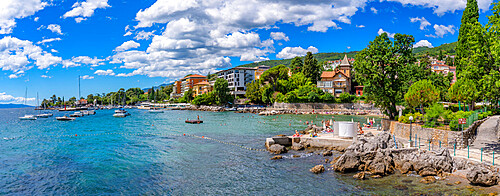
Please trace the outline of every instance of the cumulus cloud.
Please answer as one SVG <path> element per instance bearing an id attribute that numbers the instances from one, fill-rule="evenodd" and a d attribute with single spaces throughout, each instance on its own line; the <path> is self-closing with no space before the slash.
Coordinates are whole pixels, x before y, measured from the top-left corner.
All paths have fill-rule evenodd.
<path id="1" fill-rule="evenodd" d="M 424 30 L 427 26 L 431 25 L 431 23 L 427 21 L 424 17 L 418 18 L 420 17 L 416 17 L 414 18 L 410 18 L 410 20 L 412 23 L 419 22 L 420 22 L 420 30 Z"/>
<path id="2" fill-rule="evenodd" d="M 366 26 L 362 25 L 356 25 L 357 28 L 364 28 Z"/>
<path id="3" fill-rule="evenodd" d="M 79 23 L 87 18 L 92 16 L 93 15 L 95 10 L 101 8 L 105 8 L 110 7 L 108 3 L 107 4 L 108 0 L 87 0 L 83 2 L 78 2 L 74 3 L 71 10 L 67 12 L 63 15 L 63 18 L 74 17 L 76 22 Z"/>
<path id="4" fill-rule="evenodd" d="M 293 58 L 297 56 L 303 56 L 307 54 L 307 52 L 317 53 L 318 51 L 318 49 L 312 46 L 310 46 L 306 49 L 303 48 L 299 46 L 300 47 L 286 47 L 281 50 L 276 56 L 278 58 L 284 59 L 288 59 Z"/>
<path id="5" fill-rule="evenodd" d="M 17 38 L 9 36 L 7 36 L 0 39 L 0 68 L 4 71 L 10 71 L 18 73 L 23 72 L 30 69 L 35 65 L 39 69 L 45 69 L 51 66 L 56 65 L 62 61 L 61 57 L 53 56 L 52 54 L 42 50 L 39 46 L 34 45 L 32 42 L 25 40 L 21 40 Z"/>
<path id="6" fill-rule="evenodd" d="M 270 35 L 273 40 L 280 40 L 289 41 L 289 37 L 288 36 L 287 37 L 285 33 L 281 32 L 271 32 L 271 34 Z"/>
<path id="7" fill-rule="evenodd" d="M 106 70 L 98 70 L 94 72 L 94 74 L 99 75 L 111 75 L 111 76 L 115 75 L 114 71 L 110 69 Z"/>
<path id="8" fill-rule="evenodd" d="M 119 46 L 115 48 L 115 51 L 125 51 L 131 49 L 136 48 L 140 46 L 140 44 L 132 40 L 125 42 Z"/>
<path id="9" fill-rule="evenodd" d="M 104 59 L 100 59 L 96 57 L 92 58 L 87 56 L 79 56 L 75 57 L 71 57 L 73 58 L 67 60 L 63 60 L 62 65 L 63 63 L 63 68 L 76 67 L 84 65 L 90 65 L 91 67 L 95 67 L 100 65 L 104 65 Z"/>
<path id="10" fill-rule="evenodd" d="M 2 10 L 0 14 L 0 34 L 11 34 L 13 29 L 16 25 L 16 19 L 20 19 L 34 14 L 38 11 L 42 9 L 49 4 L 40 0 L 26 0 L 22 1 L 16 0 L 3 0 L 0 4 L 0 10 Z"/>
<path id="11" fill-rule="evenodd" d="M 421 40 L 415 44 L 414 45 L 413 47 L 415 48 L 419 47 L 423 47 L 424 45 L 424 47 L 433 48 L 433 45 L 427 40 Z"/>
<path id="12" fill-rule="evenodd" d="M 375 14 L 379 13 L 378 12 L 378 10 L 376 8 L 372 7 L 369 9 Z"/>
<path id="13" fill-rule="evenodd" d="M 443 38 L 443 36 L 449 33 L 453 35 L 455 32 L 455 26 L 453 25 L 447 25 L 449 26 L 442 25 L 438 25 L 436 24 L 433 26 L 435 31 L 435 35 L 425 35 L 428 37 L 439 38 Z"/>
<path id="14" fill-rule="evenodd" d="M 85 76 L 81 76 L 81 79 L 85 80 L 94 79 L 94 76 L 84 75 Z"/>
<path id="15" fill-rule="evenodd" d="M 52 78 L 52 76 L 42 75 L 40 76 L 43 78 Z"/>
<path id="16" fill-rule="evenodd" d="M 62 39 L 60 38 L 47 38 L 49 39 L 44 39 L 40 41 L 37 42 L 37 44 L 43 44 L 56 41 L 60 41 Z"/>
<path id="17" fill-rule="evenodd" d="M 49 24 L 47 27 L 47 29 L 52 31 L 53 32 L 61 35 L 63 34 L 61 30 L 61 26 L 57 24 Z"/>
<path id="18" fill-rule="evenodd" d="M 385 31 L 381 28 L 380 28 L 377 33 L 379 34 L 377 35 L 380 35 L 384 33 L 388 33 L 387 34 L 389 38 L 394 38 L 395 34 L 396 33 L 390 33 L 386 31 Z"/>
<path id="19" fill-rule="evenodd" d="M 420 6 L 433 9 L 435 14 L 440 15 L 442 15 L 447 12 L 455 12 L 455 11 L 464 9 L 466 6 L 467 0 L 438 0 L 440 1 L 432 0 L 385 0 L 387 1 L 398 2 L 404 5 Z M 488 10 L 493 0 L 478 0 L 478 5 L 481 10 L 484 11 Z"/>
<path id="20" fill-rule="evenodd" d="M 15 97 L 11 95 L 6 94 L 5 92 L 1 92 L 0 95 L 0 102 L 7 103 L 21 103 L 25 101 L 35 101 L 35 98 L 29 98 L 25 99 L 24 97 Z"/>

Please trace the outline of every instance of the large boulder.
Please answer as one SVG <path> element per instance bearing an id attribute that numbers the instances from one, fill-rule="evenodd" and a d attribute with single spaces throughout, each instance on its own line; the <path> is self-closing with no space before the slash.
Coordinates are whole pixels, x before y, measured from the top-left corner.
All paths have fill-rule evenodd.
<path id="1" fill-rule="evenodd" d="M 341 172 L 345 172 L 356 171 L 360 165 L 361 164 L 360 159 L 360 157 L 357 153 L 349 151 L 349 152 L 344 153 L 335 163 L 333 166 L 335 171 Z"/>
<path id="2" fill-rule="evenodd" d="M 274 144 L 270 146 L 268 150 L 270 150 L 268 151 L 274 154 L 280 154 L 285 153 L 287 152 L 287 148 L 286 150 L 285 146 L 278 144 Z"/>
<path id="3" fill-rule="evenodd" d="M 310 171 L 316 174 L 317 174 L 321 173 L 325 171 L 325 169 L 323 165 L 318 165 L 314 166 L 314 167 L 310 169 Z"/>
<path id="4" fill-rule="evenodd" d="M 299 143 L 293 143 L 291 147 L 291 149 L 297 151 L 304 150 L 304 145 Z"/>
<path id="5" fill-rule="evenodd" d="M 492 186 L 498 184 L 498 177 L 499 179 L 498 173 L 492 171 L 482 166 L 475 166 L 474 168 L 467 173 L 467 179 L 471 184 L 485 186 Z"/>

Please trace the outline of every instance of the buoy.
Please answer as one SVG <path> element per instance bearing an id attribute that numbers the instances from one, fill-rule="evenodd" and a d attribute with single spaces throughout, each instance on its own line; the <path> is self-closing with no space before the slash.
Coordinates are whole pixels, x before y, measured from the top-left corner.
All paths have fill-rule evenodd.
<path id="1" fill-rule="evenodd" d="M 185 136 L 187 134 L 182 134 Z"/>
<path id="2" fill-rule="evenodd" d="M 77 134 L 74 135 L 77 136 Z"/>
<path id="3" fill-rule="evenodd" d="M 201 137 L 204 138 L 204 136 Z"/>

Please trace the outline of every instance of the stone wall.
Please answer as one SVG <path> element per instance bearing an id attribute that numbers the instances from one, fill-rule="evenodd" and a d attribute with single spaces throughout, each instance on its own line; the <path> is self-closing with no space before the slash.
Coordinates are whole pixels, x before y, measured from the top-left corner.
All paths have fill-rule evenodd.
<path id="1" fill-rule="evenodd" d="M 336 104 L 332 103 L 274 103 L 272 106 L 267 108 L 267 110 L 275 110 L 279 111 L 282 110 L 302 112 L 334 112 L 354 114 L 360 113 L 364 113 L 374 115 L 382 115 L 379 109 L 372 104 L 356 103 L 340 103 Z"/>
<path id="2" fill-rule="evenodd" d="M 477 128 L 488 118 L 474 122 L 469 128 L 462 132 L 456 131 L 452 131 L 429 128 L 424 128 L 418 125 L 414 124 L 411 125 L 412 136 L 412 140 L 415 140 L 415 133 L 417 138 L 416 144 L 418 144 L 420 139 L 420 145 L 428 145 L 429 141 L 433 145 L 439 145 L 440 141 L 443 147 L 453 147 L 456 142 L 458 148 L 464 148 L 468 145 L 473 142 L 476 136 Z M 410 124 L 398 123 L 400 122 L 382 119 L 382 130 L 387 131 L 399 138 L 409 139 L 410 131 Z"/>

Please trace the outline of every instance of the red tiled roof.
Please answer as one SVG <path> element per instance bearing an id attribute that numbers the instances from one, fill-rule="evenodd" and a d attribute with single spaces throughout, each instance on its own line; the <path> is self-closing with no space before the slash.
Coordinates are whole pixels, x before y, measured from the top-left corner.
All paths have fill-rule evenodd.
<path id="1" fill-rule="evenodd" d="M 198 77 L 196 78 L 201 77 L 207 77 L 205 76 L 200 75 L 196 74 L 192 74 L 194 75 L 190 75 L 183 78 L 187 78 Z"/>

